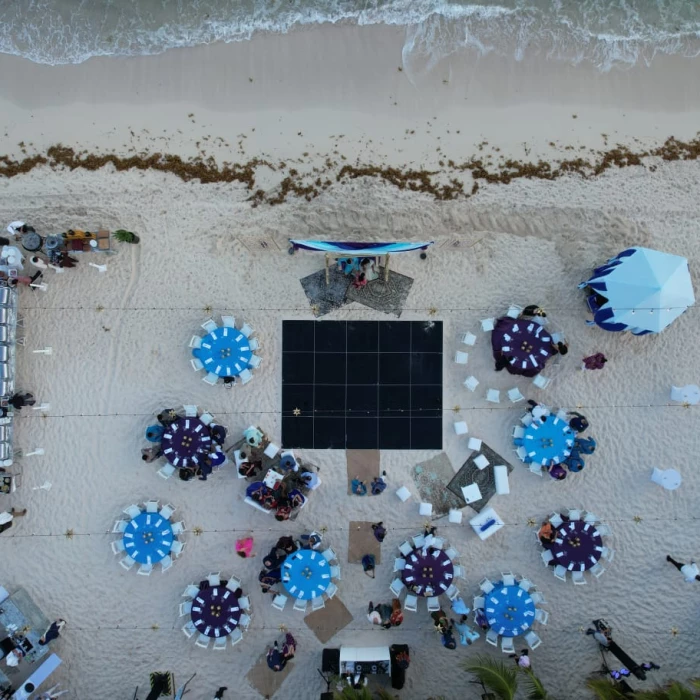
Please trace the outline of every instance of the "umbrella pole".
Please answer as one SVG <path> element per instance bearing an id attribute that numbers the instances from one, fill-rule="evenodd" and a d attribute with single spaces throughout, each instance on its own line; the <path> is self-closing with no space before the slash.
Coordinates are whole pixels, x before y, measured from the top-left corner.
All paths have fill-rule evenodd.
<path id="1" fill-rule="evenodd" d="M 389 273 L 390 255 L 388 252 L 385 257 L 385 259 L 384 282 L 387 283 L 389 278 Z"/>
<path id="2" fill-rule="evenodd" d="M 330 282 L 329 269 L 329 257 L 330 257 L 328 253 L 326 253 L 325 258 L 325 276 L 326 286 L 328 286 Z"/>

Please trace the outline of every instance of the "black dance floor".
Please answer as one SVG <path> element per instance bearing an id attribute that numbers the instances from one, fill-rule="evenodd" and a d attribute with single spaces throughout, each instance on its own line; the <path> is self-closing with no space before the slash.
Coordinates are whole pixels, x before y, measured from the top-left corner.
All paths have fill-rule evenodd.
<path id="1" fill-rule="evenodd" d="M 282 444 L 288 448 L 346 449 L 442 449 L 442 323 L 429 321 L 412 322 L 406 321 L 283 321 L 282 392 Z"/>

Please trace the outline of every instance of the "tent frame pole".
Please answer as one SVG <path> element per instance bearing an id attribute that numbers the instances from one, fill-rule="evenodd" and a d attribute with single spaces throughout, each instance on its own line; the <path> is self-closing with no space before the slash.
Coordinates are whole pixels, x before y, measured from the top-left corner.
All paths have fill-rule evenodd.
<path id="1" fill-rule="evenodd" d="M 384 282 L 387 283 L 389 279 L 390 254 L 388 252 L 385 257 L 384 274 Z"/>
<path id="2" fill-rule="evenodd" d="M 325 278 L 326 286 L 329 286 L 330 282 L 329 263 L 330 255 L 326 252 L 325 259 Z"/>

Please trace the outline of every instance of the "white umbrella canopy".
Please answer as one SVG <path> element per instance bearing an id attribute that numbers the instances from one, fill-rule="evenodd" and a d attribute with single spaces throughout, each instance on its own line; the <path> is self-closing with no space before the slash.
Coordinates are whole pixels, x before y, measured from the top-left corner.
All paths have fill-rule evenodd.
<path id="1" fill-rule="evenodd" d="M 686 258 L 645 248 L 634 248 L 634 253 L 621 259 L 619 264 L 590 279 L 588 283 L 597 283 L 594 288 L 599 289 L 602 282 L 606 288 L 600 292 L 609 300 L 600 309 L 612 309 L 613 315 L 609 322 L 626 324 L 632 329 L 660 332 L 696 301 Z"/>

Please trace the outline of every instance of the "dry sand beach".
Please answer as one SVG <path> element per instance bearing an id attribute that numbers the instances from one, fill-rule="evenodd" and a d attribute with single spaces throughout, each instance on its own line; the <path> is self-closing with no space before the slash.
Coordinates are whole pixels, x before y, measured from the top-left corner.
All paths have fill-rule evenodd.
<path id="1" fill-rule="evenodd" d="M 458 415 L 499 454 L 512 456 L 510 432 L 523 409 L 486 403 L 482 389 L 519 387 L 529 397 L 587 414 L 599 446 L 585 470 L 561 483 L 532 475 L 514 458 L 510 495 L 491 499 L 507 526 L 482 543 L 468 526 L 436 521 L 440 534 L 460 551 L 467 578 L 459 587 L 470 601 L 483 577 L 510 570 L 532 579 L 548 600 L 549 624 L 537 630 L 544 642 L 532 655 L 533 668 L 556 699 L 588 699 L 584 681 L 601 667 L 597 645 L 583 633 L 592 619 L 603 616 L 614 626 L 616 640 L 635 658 L 662 666 L 643 686 L 696 675 L 700 620 L 695 588 L 664 560 L 669 553 L 684 561 L 697 556 L 700 530 L 695 509 L 700 482 L 694 464 L 700 413 L 669 401 L 670 386 L 698 382 L 700 367 L 693 349 L 700 338 L 697 308 L 691 308 L 661 335 L 635 338 L 588 328 L 580 283 L 594 267 L 628 246 L 641 245 L 685 256 L 696 280 L 700 266 L 700 171 L 697 138 L 700 108 L 700 74 L 695 60 L 664 56 L 648 66 L 607 73 L 545 61 L 452 57 L 411 82 L 401 67 L 401 32 L 395 28 L 322 27 L 240 43 L 176 50 L 150 57 L 92 60 L 79 65 L 48 67 L 0 55 L 0 176 L 0 207 L 0 221 L 24 219 L 41 232 L 98 227 L 136 231 L 142 243 L 117 246 L 104 275 L 84 263 L 62 275 L 46 274 L 47 292 L 21 290 L 27 347 L 18 354 L 19 385 L 51 405 L 46 414 L 24 410 L 17 421 L 17 448 L 45 447 L 46 455 L 21 459 L 22 487 L 2 505 L 28 508 L 28 514 L 0 537 L 1 584 L 26 588 L 48 616 L 69 621 L 54 649 L 65 660 L 54 676 L 79 700 L 142 697 L 151 670 L 173 670 L 180 682 L 196 672 L 188 699 L 207 700 L 221 684 L 230 687 L 226 698 L 260 698 L 244 677 L 285 624 L 299 640 L 297 657 L 276 698 L 315 698 L 325 689 L 318 674 L 323 646 L 294 611 L 274 612 L 256 582 L 262 556 L 281 534 L 326 528 L 326 541 L 339 555 L 342 573 L 338 595 L 354 618 L 325 645 L 408 643 L 413 657 L 402 699 L 479 697 L 461 663 L 482 653 L 504 658 L 482 642 L 444 650 L 425 610 L 390 631 L 372 629 L 366 618 L 367 601 L 386 600 L 396 546 L 422 527 L 411 470 L 436 452 L 382 451 L 389 488 L 381 497 L 348 497 L 344 451 L 300 451 L 319 468 L 323 484 L 294 523 L 279 523 L 243 505 L 244 487 L 229 468 L 202 482 L 163 481 L 139 458 L 144 429 L 163 406 L 195 403 L 213 413 L 234 436 L 253 423 L 280 439 L 281 320 L 314 318 L 298 280 L 323 266 L 322 255 L 286 253 L 287 238 L 437 241 L 424 262 L 415 253 L 395 257 L 394 268 L 415 280 L 400 319 L 444 322 L 444 449 L 456 471 L 471 453 L 451 425 Z M 494 373 L 488 336 L 478 331 L 480 319 L 502 314 L 510 304 L 541 303 L 571 344 L 546 391 L 535 390 L 528 379 Z M 562 507 L 588 507 L 610 526 L 616 556 L 603 577 L 579 588 L 557 581 L 541 561 L 533 524 Z M 121 570 L 109 549 L 111 526 L 126 505 L 150 498 L 174 504 L 188 528 L 185 551 L 168 573 L 144 578 Z M 242 643 L 223 654 L 198 649 L 183 636 L 177 609 L 184 586 L 218 570 L 239 576 L 253 604 L 253 621 Z M 189 367 L 188 339 L 211 312 L 245 318 L 258 332 L 264 361 L 253 383 L 230 391 L 208 386 Z M 382 519 L 389 530 L 374 581 L 347 560 L 349 521 Z M 504 161 L 557 163 L 582 157 L 578 172 L 489 183 L 487 175 L 513 171 Z M 53 150 L 55 165 L 40 160 L 56 144 L 98 158 L 113 154 L 113 163 L 92 169 L 67 167 L 71 155 Z M 653 466 L 676 467 L 684 477 L 680 490 L 668 493 L 649 481 Z M 144 167 L 152 153 L 216 160 L 213 166 L 170 162 L 172 173 Z M 462 331 L 478 333 L 467 370 L 451 362 Z M 324 318 L 385 320 L 386 315 L 352 303 Z M 247 561 L 234 556 L 234 540 L 252 530 L 257 556 Z M 602 372 L 579 372 L 580 358 L 601 350 L 610 360 Z M 670 136 L 685 143 L 626 167 L 636 154 L 660 148 Z M 367 177 L 339 176 L 344 165 L 369 169 Z M 402 505 L 393 492 L 405 483 L 415 498 Z M 468 373 L 482 381 L 474 394 L 461 385 Z M 484 177 L 474 179 L 473 159 L 482 159 Z M 256 238 L 270 242 L 268 250 L 255 250 Z M 51 357 L 30 352 L 51 345 Z M 51 490 L 31 490 L 49 480 Z"/>

